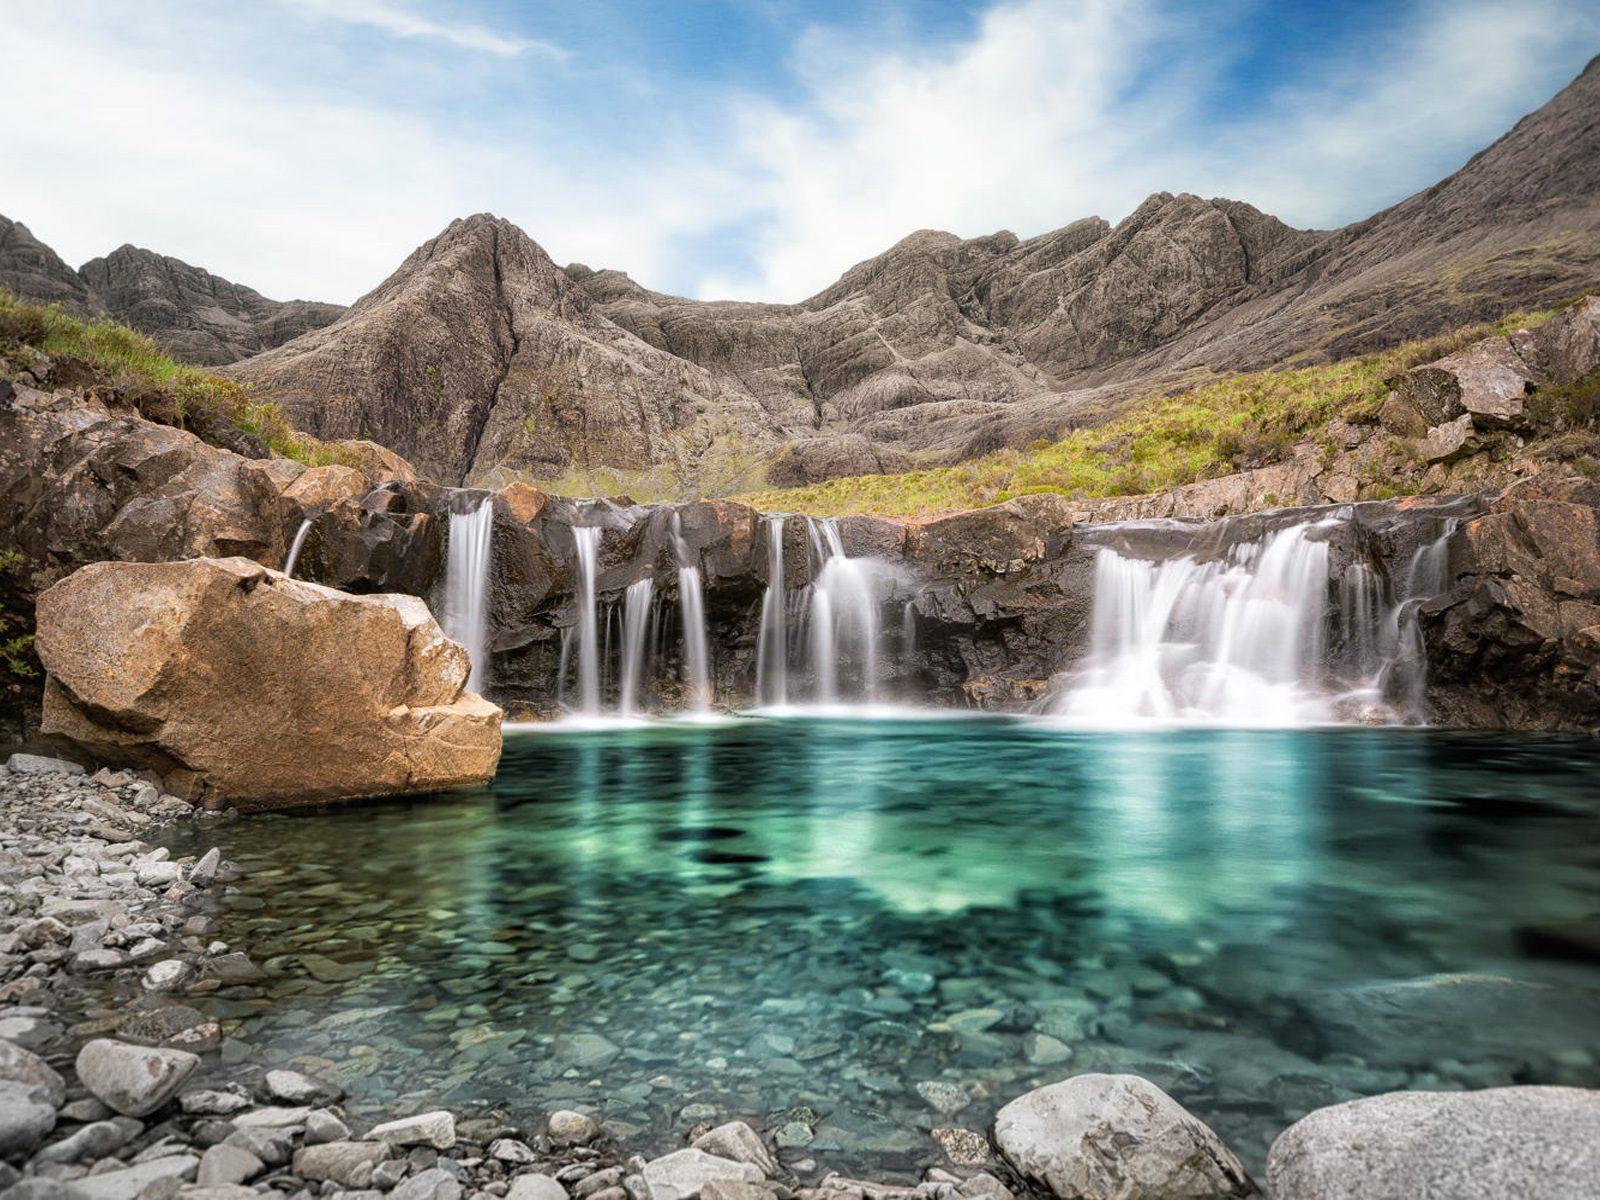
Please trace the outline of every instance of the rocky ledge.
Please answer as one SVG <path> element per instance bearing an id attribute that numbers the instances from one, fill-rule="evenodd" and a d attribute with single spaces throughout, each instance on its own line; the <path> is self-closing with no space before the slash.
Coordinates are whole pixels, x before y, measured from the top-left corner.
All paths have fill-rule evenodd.
<path id="1" fill-rule="evenodd" d="M 530 1126 L 513 1123 L 497 1112 L 457 1113 L 412 1094 L 402 1108 L 360 1128 L 341 1104 L 342 1088 L 305 1063 L 264 1070 L 229 1059 L 221 1025 L 189 1005 L 194 996 L 246 988 L 260 976 L 246 948 L 229 946 L 199 902 L 239 877 L 214 849 L 181 861 L 146 841 L 165 820 L 228 820 L 232 813 L 201 813 L 143 777 L 14 754 L 0 776 L 0 1194 L 20 1200 L 248 1200 L 256 1196 L 357 1200 L 747 1200 L 1009 1200 L 1028 1193 L 1066 1200 L 1221 1200 L 1259 1195 L 1262 1189 L 1214 1132 L 1155 1085 L 1134 1075 L 1085 1074 L 1029 1092 L 1000 1109 L 992 1129 L 934 1128 L 947 1162 L 916 1181 L 881 1182 L 843 1177 L 812 1158 L 797 1158 L 787 1129 L 760 1132 L 734 1114 L 697 1111 L 680 1148 L 649 1158 L 629 1152 L 630 1129 L 608 1123 L 599 1111 L 552 1110 Z M 1600 1174 L 1600 1093 L 1564 1087 L 1516 1087 L 1453 1093 L 1393 1093 L 1316 1110 L 1280 1135 L 1267 1158 L 1267 1186 L 1277 1200 L 1414 1200 L 1421 1196 L 1563 1200 L 1587 1194 Z"/>

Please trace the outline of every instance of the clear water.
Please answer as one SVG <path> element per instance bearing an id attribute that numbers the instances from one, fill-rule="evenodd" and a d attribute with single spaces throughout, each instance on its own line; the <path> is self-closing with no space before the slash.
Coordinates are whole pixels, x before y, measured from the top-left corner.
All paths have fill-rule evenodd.
<path id="1" fill-rule="evenodd" d="M 357 1113 L 427 1101 L 533 1117 L 552 1105 L 599 1104 L 646 1148 L 674 1146 L 700 1105 L 770 1127 L 797 1118 L 815 1128 L 814 1144 L 788 1153 L 826 1167 L 892 1173 L 942 1161 L 931 1127 L 985 1128 L 999 1104 L 1030 1087 L 1085 1070 L 1128 1070 L 1151 1077 L 1226 1135 L 1257 1170 L 1273 1135 L 1310 1108 L 1376 1091 L 1536 1082 L 1600 1085 L 1600 964 L 1557 955 L 1527 929 L 1600 912 L 1600 741 L 1407 730 L 1068 732 L 1016 719 L 830 721 L 794 719 L 511 736 L 494 786 L 478 794 L 249 819 L 207 830 L 248 873 L 225 903 L 223 935 L 270 968 L 267 985 L 206 999 L 253 1063 L 296 1061 L 345 1079 Z M 954 1083 L 971 1102 L 950 1115 L 929 1107 L 916 1084 Z M 298 956 L 319 954 L 351 968 L 346 982 L 312 980 Z M 619 1050 L 608 1062 L 580 1063 L 578 1034 L 600 1034 Z M 1425 979 L 1364 1004 L 1340 989 Z M 1491 980 L 1438 981 L 1440 973 L 1484 974 Z"/>

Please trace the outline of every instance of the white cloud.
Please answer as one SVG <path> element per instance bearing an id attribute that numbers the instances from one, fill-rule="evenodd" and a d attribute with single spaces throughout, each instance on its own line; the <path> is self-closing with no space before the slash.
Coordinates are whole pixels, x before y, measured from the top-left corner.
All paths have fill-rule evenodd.
<path id="1" fill-rule="evenodd" d="M 279 0 L 329 20 L 373 28 L 394 37 L 437 41 L 463 49 L 505 57 L 513 57 L 531 52 L 565 59 L 566 52 L 552 42 L 506 33 L 468 22 L 439 20 L 393 0 Z"/>
<path id="2" fill-rule="evenodd" d="M 971 236 L 1007 227 L 1027 237 L 1090 214 L 1119 220 L 1150 192 L 1187 190 L 1244 199 L 1299 225 L 1340 224 L 1434 181 L 1544 98 L 1552 58 L 1589 43 L 1600 28 L 1594 9 L 1546 0 L 1507 6 L 1495 0 L 1433 0 L 1392 29 L 1386 51 L 1326 59 L 1294 90 L 1267 97 L 1262 111 L 1222 119 L 1195 106 L 1227 64 L 1227 35 L 1194 27 L 1177 8 L 1151 0 L 1025 0 L 991 9 L 973 40 L 933 54 L 865 57 L 818 37 L 803 60 L 812 101 L 799 109 L 760 105 L 743 122 L 740 148 L 756 170 L 753 203 L 769 217 L 758 251 L 759 273 L 746 279 L 713 278 L 701 293 L 796 298 L 825 287 L 843 266 L 878 252 L 911 230 L 932 226 Z M 1210 11 L 1223 31 L 1231 11 L 1225 4 Z"/>
<path id="3" fill-rule="evenodd" d="M 934 48 L 856 44 L 819 29 L 798 37 L 792 65 L 800 89 L 788 101 L 687 86 L 680 106 L 670 80 L 655 79 L 627 96 L 529 56 L 542 44 L 453 18 L 462 8 L 392 0 L 298 0 L 219 13 L 203 0 L 167 0 L 161 21 L 118 0 L 16 1 L 5 18 L 11 120 L 0 124 L 0 157 L 13 166 L 0 193 L 0 212 L 24 221 L 75 264 L 129 240 L 174 255 L 271 294 L 347 301 L 376 285 L 411 249 L 457 216 L 487 209 L 516 220 L 558 258 L 626 269 L 647 286 L 708 296 L 799 300 L 918 227 L 941 227 L 969 236 L 1008 226 L 1025 237 L 1094 213 L 1117 220 L 1155 189 L 1238 197 L 1301 225 L 1347 221 L 1441 176 L 1544 99 L 1598 31 L 1596 7 L 1548 0 L 1424 0 L 1382 50 L 1331 57 L 1249 113 L 1205 111 L 1230 67 L 1229 3 L 1208 10 L 1204 22 L 1170 0 L 1012 0 L 991 8 L 968 39 Z M 487 56 L 475 68 L 437 55 L 437 43 Z M 612 82 L 638 64 L 597 63 Z M 318 36 L 337 18 L 347 37 Z M 599 52 L 575 45 L 584 70 Z"/>

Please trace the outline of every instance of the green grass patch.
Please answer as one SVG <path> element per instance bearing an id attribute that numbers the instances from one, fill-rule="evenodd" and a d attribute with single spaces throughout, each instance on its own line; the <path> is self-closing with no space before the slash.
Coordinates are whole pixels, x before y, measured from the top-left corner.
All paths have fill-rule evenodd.
<path id="1" fill-rule="evenodd" d="M 146 336 L 110 320 L 84 320 L 68 315 L 57 306 L 29 303 L 0 288 L 0 360 L 19 359 L 24 348 L 51 358 L 72 382 L 108 387 L 110 400 L 135 408 L 146 419 L 188 430 L 210 443 L 245 453 L 267 454 L 294 459 L 312 467 L 356 460 L 292 427 L 278 404 L 253 400 L 243 385 L 174 360 Z"/>
<path id="2" fill-rule="evenodd" d="M 750 493 L 739 498 L 761 509 L 832 515 L 855 513 L 914 516 L 998 503 L 1024 494 L 1057 493 L 1073 498 L 1098 498 L 1155 492 L 1284 460 L 1296 442 L 1318 437 L 1336 417 L 1357 424 L 1372 424 L 1389 389 L 1385 381 L 1408 369 L 1455 352 L 1482 338 L 1542 324 L 1559 310 L 1526 313 L 1338 362 L 1236 374 L 1197 384 L 1178 393 L 1146 395 L 1107 423 L 1072 431 L 1057 442 L 997 452 L 960 464 L 897 473 L 841 478 L 807 486 Z"/>

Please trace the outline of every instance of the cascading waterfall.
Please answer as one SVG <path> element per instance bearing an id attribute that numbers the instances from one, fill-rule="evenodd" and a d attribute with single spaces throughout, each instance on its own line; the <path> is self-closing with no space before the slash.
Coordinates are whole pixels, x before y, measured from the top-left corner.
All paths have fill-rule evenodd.
<path id="1" fill-rule="evenodd" d="M 672 520 L 672 534 L 675 553 L 679 565 L 678 572 L 680 611 L 683 642 L 684 682 L 687 694 L 686 708 L 693 712 L 706 712 L 711 708 L 712 690 L 710 679 L 708 641 L 700 567 L 693 561 L 693 554 L 682 536 L 679 516 L 674 512 Z"/>
<path id="2" fill-rule="evenodd" d="M 810 590 L 810 646 L 816 701 L 827 706 L 840 702 L 839 663 L 842 655 L 857 664 L 859 700 L 870 702 L 876 698 L 878 672 L 879 634 L 876 563 L 869 559 L 852 559 L 845 553 L 837 525 L 832 519 L 807 518 L 806 522 L 816 568 Z"/>
<path id="3" fill-rule="evenodd" d="M 1331 521 L 1284 528 L 1262 542 L 1238 545 L 1223 559 L 1202 563 L 1188 556 L 1157 563 L 1126 557 L 1107 547 L 1097 552 L 1090 652 L 1085 668 L 1057 708 L 1068 717 L 1098 724 L 1147 720 L 1210 720 L 1239 723 L 1292 724 L 1326 720 L 1332 717 L 1320 687 L 1322 635 L 1329 580 L 1329 545 L 1308 535 Z"/>
<path id="4" fill-rule="evenodd" d="M 644 674 L 654 588 L 653 578 L 648 576 L 628 586 L 625 593 L 624 605 L 620 707 L 623 715 L 635 715 L 643 709 L 643 698 L 640 693 Z"/>
<path id="5" fill-rule="evenodd" d="M 597 600 L 597 560 L 603 530 L 599 527 L 572 527 L 580 573 L 578 601 L 578 648 L 577 653 L 579 690 L 577 711 L 584 715 L 597 715 L 601 712 Z"/>
<path id="6" fill-rule="evenodd" d="M 788 620 L 783 539 L 786 517 L 774 514 L 766 517 L 768 583 L 763 596 L 758 641 L 756 697 L 759 705 L 782 706 L 788 703 Z"/>
<path id="7" fill-rule="evenodd" d="M 1203 562 L 1191 555 L 1155 562 L 1125 556 L 1108 547 L 1097 551 L 1089 655 L 1053 711 L 1093 725 L 1155 720 L 1281 725 L 1319 723 L 1352 717 L 1422 719 L 1425 669 L 1416 609 L 1448 583 L 1448 542 L 1457 520 L 1446 518 L 1441 535 L 1415 552 L 1398 587 L 1391 588 L 1374 564 L 1354 558 L 1333 575 L 1329 534 L 1348 514 L 1336 514 L 1275 531 L 1257 542 L 1240 543 L 1218 558 Z"/>
<path id="8" fill-rule="evenodd" d="M 286 577 L 292 578 L 305 540 L 316 518 L 306 518 L 300 525 L 293 539 L 284 563 L 283 572 Z"/>
<path id="9" fill-rule="evenodd" d="M 488 601 L 493 519 L 493 505 L 487 495 L 456 491 L 451 497 L 448 528 L 443 627 L 447 635 L 465 647 L 471 662 L 468 689 L 481 695 L 489 681 L 488 642 Z"/>

